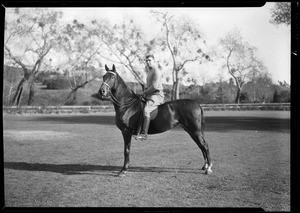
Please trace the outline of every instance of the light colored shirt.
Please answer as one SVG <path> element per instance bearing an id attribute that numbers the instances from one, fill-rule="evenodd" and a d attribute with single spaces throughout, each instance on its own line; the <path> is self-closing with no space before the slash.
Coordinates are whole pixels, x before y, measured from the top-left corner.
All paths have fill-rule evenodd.
<path id="1" fill-rule="evenodd" d="M 149 95 L 154 94 L 159 94 L 163 96 L 163 89 L 161 73 L 159 72 L 158 68 L 154 68 L 156 67 L 149 68 L 147 65 L 146 67 L 147 71 L 148 71 L 146 80 L 147 86 L 146 92 L 145 90 L 144 93 Z"/>

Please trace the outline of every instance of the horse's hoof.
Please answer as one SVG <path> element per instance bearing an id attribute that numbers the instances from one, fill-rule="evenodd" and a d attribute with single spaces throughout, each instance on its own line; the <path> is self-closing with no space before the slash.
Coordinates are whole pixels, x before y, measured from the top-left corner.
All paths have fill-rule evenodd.
<path id="1" fill-rule="evenodd" d="M 207 175 L 208 175 L 212 174 L 212 170 L 208 169 L 205 171 L 206 176 Z"/>
<path id="2" fill-rule="evenodd" d="M 210 165 L 206 164 L 205 167 L 206 165 L 205 174 L 207 174 L 208 175 L 212 173 L 211 166 L 212 168 L 212 162 Z"/>
<path id="3" fill-rule="evenodd" d="M 208 167 L 208 164 L 205 164 L 202 168 L 201 170 L 206 171 Z"/>
<path id="4" fill-rule="evenodd" d="M 117 176 L 120 177 L 121 177 L 125 176 L 127 172 L 126 171 L 123 171 L 119 172 Z"/>

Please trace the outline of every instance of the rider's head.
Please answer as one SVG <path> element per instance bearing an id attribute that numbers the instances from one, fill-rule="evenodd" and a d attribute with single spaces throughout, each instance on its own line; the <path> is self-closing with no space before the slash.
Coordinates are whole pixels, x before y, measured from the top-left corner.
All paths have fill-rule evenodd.
<path id="1" fill-rule="evenodd" d="M 151 53 L 151 55 L 147 55 L 145 59 L 147 66 L 151 68 L 154 66 L 154 57 Z"/>

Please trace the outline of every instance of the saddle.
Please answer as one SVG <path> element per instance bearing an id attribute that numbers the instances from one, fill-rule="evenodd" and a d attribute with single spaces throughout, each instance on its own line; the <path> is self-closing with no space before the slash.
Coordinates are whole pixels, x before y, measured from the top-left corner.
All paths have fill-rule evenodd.
<path id="1" fill-rule="evenodd" d="M 154 120 L 156 117 L 158 113 L 158 105 L 150 114 L 150 120 Z M 148 99 L 142 96 L 140 97 L 141 101 L 141 107 L 143 110 Z M 143 118 L 143 111 L 142 111 L 140 116 Z"/>

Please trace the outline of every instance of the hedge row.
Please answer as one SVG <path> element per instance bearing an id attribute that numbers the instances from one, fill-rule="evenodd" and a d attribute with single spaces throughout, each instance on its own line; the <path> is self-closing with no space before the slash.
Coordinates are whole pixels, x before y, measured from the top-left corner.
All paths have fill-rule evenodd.
<path id="1" fill-rule="evenodd" d="M 59 77 L 55 78 L 48 78 L 43 81 L 43 85 L 46 85 L 47 87 L 47 89 L 53 89 L 57 90 L 66 89 L 70 87 L 69 82 L 67 79 Z"/>

